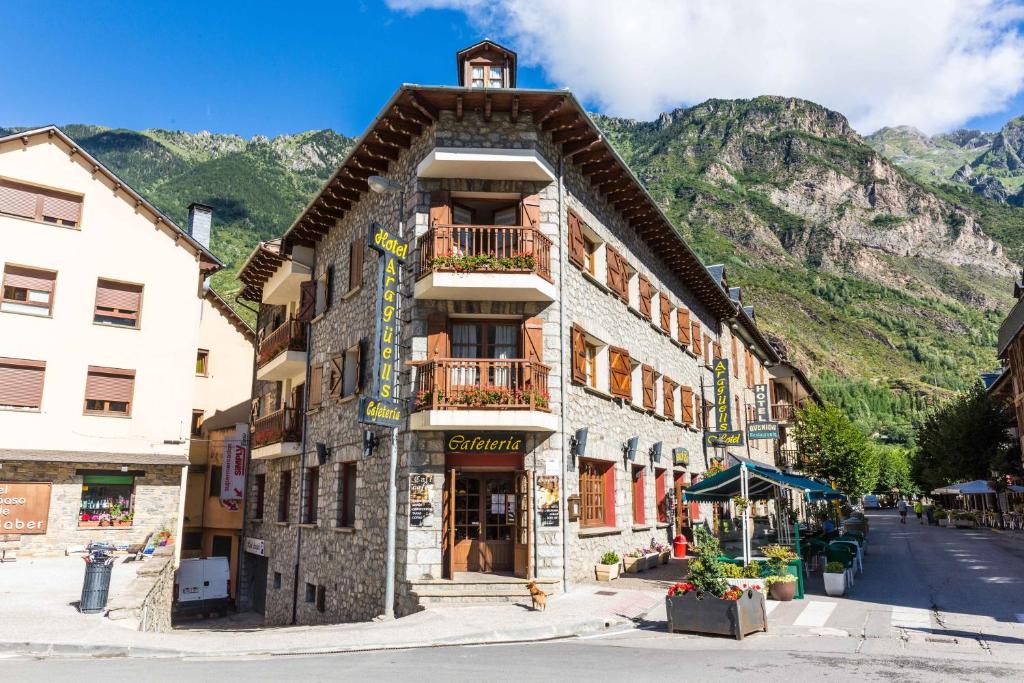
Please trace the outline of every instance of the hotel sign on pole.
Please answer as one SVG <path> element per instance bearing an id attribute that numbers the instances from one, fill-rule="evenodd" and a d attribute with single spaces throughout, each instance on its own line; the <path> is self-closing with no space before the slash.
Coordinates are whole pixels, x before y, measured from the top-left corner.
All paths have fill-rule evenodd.
<path id="1" fill-rule="evenodd" d="M 731 406 L 731 399 L 729 365 L 729 360 L 722 358 L 714 358 L 712 363 L 713 377 L 713 409 L 711 417 L 711 428 L 705 437 L 708 446 L 736 446 L 743 445 L 743 432 L 739 430 L 734 430 Z"/>
<path id="2" fill-rule="evenodd" d="M 754 422 L 767 422 L 771 421 L 770 410 L 770 401 L 769 386 L 766 384 L 757 384 L 754 388 L 754 403 L 755 413 Z"/>
<path id="3" fill-rule="evenodd" d="M 399 426 L 402 415 L 402 408 L 398 399 L 400 362 L 399 357 L 399 328 L 400 270 L 408 255 L 409 245 L 387 229 L 374 223 L 368 232 L 368 246 L 379 253 L 379 267 L 380 277 L 377 290 L 376 323 L 376 334 L 373 349 L 373 375 L 369 395 L 361 398 L 359 404 L 359 422 L 391 427 Z"/>

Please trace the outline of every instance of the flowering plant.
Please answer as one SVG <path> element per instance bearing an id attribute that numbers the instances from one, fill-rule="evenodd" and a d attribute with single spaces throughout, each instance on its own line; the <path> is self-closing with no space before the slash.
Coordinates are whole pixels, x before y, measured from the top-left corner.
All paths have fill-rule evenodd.
<path id="1" fill-rule="evenodd" d="M 690 582 L 683 582 L 681 583 L 677 583 L 669 587 L 668 592 L 668 597 L 680 597 L 688 593 L 697 590 L 694 584 Z"/>
<path id="2" fill-rule="evenodd" d="M 717 461 L 713 461 L 706 470 L 704 474 L 705 478 L 713 476 L 725 471 L 724 465 Z"/>
<path id="3" fill-rule="evenodd" d="M 493 254 L 466 255 L 450 253 L 446 255 L 434 257 L 430 265 L 436 269 L 449 269 L 458 272 L 491 271 L 508 271 L 512 270 L 523 271 L 533 270 L 535 263 L 535 256 L 519 253 L 504 257 L 499 257 Z"/>
<path id="4" fill-rule="evenodd" d="M 742 595 L 744 591 L 738 587 L 731 587 L 722 594 L 721 599 L 726 600 L 730 600 L 735 601 L 739 599 Z"/>

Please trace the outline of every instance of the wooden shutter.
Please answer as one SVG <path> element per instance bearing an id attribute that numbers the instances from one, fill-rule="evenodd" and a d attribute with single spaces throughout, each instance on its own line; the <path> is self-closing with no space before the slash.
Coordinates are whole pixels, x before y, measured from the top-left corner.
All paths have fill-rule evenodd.
<path id="1" fill-rule="evenodd" d="M 363 258 L 365 247 L 365 241 L 360 238 L 356 238 L 350 243 L 349 264 L 349 273 L 348 292 L 354 291 L 361 285 L 363 274 Z"/>
<path id="2" fill-rule="evenodd" d="M 651 320 L 652 316 L 651 307 L 653 293 L 650 281 L 644 275 L 639 275 L 639 308 L 640 312 L 646 319 Z"/>
<path id="3" fill-rule="evenodd" d="M 677 311 L 677 319 L 678 341 L 684 345 L 689 347 L 691 340 L 691 331 L 690 314 L 689 310 L 680 307 Z"/>
<path id="4" fill-rule="evenodd" d="M 628 351 L 617 347 L 609 347 L 610 390 L 613 395 L 621 398 L 632 399 L 631 380 L 632 367 Z"/>
<path id="5" fill-rule="evenodd" d="M 691 322 L 691 338 L 693 353 L 699 356 L 702 353 L 701 338 L 701 325 L 698 321 Z"/>
<path id="6" fill-rule="evenodd" d="M 731 345 L 732 372 L 734 378 L 739 378 L 739 360 L 737 344 L 737 340 L 734 335 L 730 337 Z"/>
<path id="7" fill-rule="evenodd" d="M 315 280 L 311 280 L 300 283 L 300 292 L 299 305 L 296 316 L 296 319 L 301 322 L 310 322 L 315 315 L 317 285 Z"/>
<path id="8" fill-rule="evenodd" d="M 436 190 L 431 192 L 430 217 L 430 225 L 433 226 L 440 224 L 447 225 L 452 223 L 451 212 L 450 193 L 445 190 Z"/>
<path id="9" fill-rule="evenodd" d="M 330 398 L 340 398 L 343 381 L 343 371 L 345 360 L 345 354 L 332 357 L 329 362 L 328 381 L 328 394 Z"/>
<path id="10" fill-rule="evenodd" d="M 693 392 L 690 386 L 682 386 L 681 391 L 682 418 L 683 424 L 692 425 L 694 421 Z"/>
<path id="11" fill-rule="evenodd" d="M 699 396 L 695 396 L 695 417 L 696 427 L 701 430 L 704 428 L 705 404 L 703 398 Z"/>
<path id="12" fill-rule="evenodd" d="M 532 317 L 524 320 L 522 329 L 523 335 L 524 356 L 528 361 L 539 363 L 543 361 L 543 320 L 538 317 Z"/>
<path id="13" fill-rule="evenodd" d="M 712 354 L 712 358 L 722 358 L 722 352 L 720 342 L 719 340 L 715 340 L 712 345 L 709 335 L 704 335 L 706 350 Z"/>
<path id="14" fill-rule="evenodd" d="M 320 404 L 322 399 L 323 369 L 323 364 L 314 364 L 310 370 L 310 381 L 308 402 L 308 406 L 311 408 Z"/>
<path id="15" fill-rule="evenodd" d="M 369 365 L 371 358 L 369 351 L 369 341 L 365 337 L 359 340 L 357 349 L 358 357 L 357 367 L 359 373 L 355 383 L 357 393 L 363 391 L 370 376 L 372 371 Z"/>
<path id="16" fill-rule="evenodd" d="M 446 314 L 438 312 L 430 314 L 427 321 L 427 335 L 428 339 L 427 348 L 427 354 L 428 360 L 434 360 L 450 357 L 450 342 Z"/>
<path id="17" fill-rule="evenodd" d="M 607 272 L 607 286 L 623 300 L 627 300 L 627 290 L 625 286 L 626 277 L 625 268 L 625 262 L 616 250 L 610 246 L 606 246 Z"/>
<path id="18" fill-rule="evenodd" d="M 521 218 L 523 226 L 539 229 L 540 225 L 540 199 L 539 195 L 534 194 L 523 196 L 521 202 Z"/>
<path id="19" fill-rule="evenodd" d="M 45 361 L 37 361 L 20 359 L 0 358 L 0 405 L 33 408 L 39 408 L 41 404 L 45 371 Z"/>
<path id="20" fill-rule="evenodd" d="M 572 374 L 572 380 L 582 384 L 586 384 L 587 374 L 587 355 L 585 331 L 579 325 L 573 324 L 571 332 Z"/>
<path id="21" fill-rule="evenodd" d="M 643 404 L 645 409 L 654 410 L 656 405 L 655 376 L 654 367 L 644 364 L 642 368 Z"/>
<path id="22" fill-rule="evenodd" d="M 574 211 L 570 209 L 567 217 L 568 227 L 569 259 L 572 263 L 581 268 L 586 268 L 587 252 L 581 222 L 578 216 Z"/>
<path id="23" fill-rule="evenodd" d="M 97 285 L 96 306 L 101 307 L 117 309 L 124 311 L 131 311 L 137 313 L 140 309 L 142 289 L 141 285 L 116 282 L 105 280 L 99 280 Z"/>
<path id="24" fill-rule="evenodd" d="M 131 402 L 133 397 L 135 371 L 123 369 L 89 366 L 88 370 L 85 396 L 87 400 L 94 400 L 118 402 Z"/>
<path id="25" fill-rule="evenodd" d="M 663 389 L 663 412 L 665 416 L 671 419 L 675 420 L 675 409 L 674 392 L 677 385 L 669 379 L 663 377 L 662 381 Z"/>
<path id="26" fill-rule="evenodd" d="M 668 297 L 662 292 L 659 296 L 659 302 L 660 324 L 663 331 L 667 334 L 671 335 L 671 316 L 672 306 Z"/>
<path id="27" fill-rule="evenodd" d="M 51 292 L 54 288 L 56 273 L 15 266 L 7 266 L 4 271 L 3 282 L 4 286 Z"/>
<path id="28" fill-rule="evenodd" d="M 35 219 L 37 216 L 38 194 L 27 187 L 0 179 L 0 213 Z"/>

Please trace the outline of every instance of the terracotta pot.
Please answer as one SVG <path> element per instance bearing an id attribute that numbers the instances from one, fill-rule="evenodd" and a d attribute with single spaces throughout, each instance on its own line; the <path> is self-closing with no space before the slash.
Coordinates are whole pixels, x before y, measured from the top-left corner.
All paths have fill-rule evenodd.
<path id="1" fill-rule="evenodd" d="M 772 583 L 769 589 L 769 594 L 772 599 L 778 601 L 793 601 L 796 591 L 796 581 L 789 581 L 787 582 L 778 582 Z"/>

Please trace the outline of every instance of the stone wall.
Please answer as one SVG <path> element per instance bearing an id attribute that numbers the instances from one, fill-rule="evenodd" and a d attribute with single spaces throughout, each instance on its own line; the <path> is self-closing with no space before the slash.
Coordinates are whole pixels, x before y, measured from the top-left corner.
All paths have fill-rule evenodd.
<path id="1" fill-rule="evenodd" d="M 100 527 L 82 528 L 78 526 L 84 476 L 75 473 L 80 470 L 107 471 L 111 474 L 121 474 L 120 467 L 86 462 L 60 463 L 41 461 L 6 462 L 0 473 L 0 479 L 15 482 L 53 482 L 46 535 L 22 535 L 21 540 L 21 555 L 63 555 L 67 547 L 85 545 L 90 541 L 135 544 L 144 542 L 149 534 L 165 526 L 172 530 L 176 529 L 179 512 L 182 467 L 169 465 L 129 465 L 131 471 L 145 472 L 135 479 L 135 513 L 132 527 Z"/>
<path id="2" fill-rule="evenodd" d="M 173 546 L 157 547 L 153 555 L 147 558 L 137 570 L 134 580 L 116 595 L 111 595 L 108 604 L 106 617 L 134 630 L 152 632 L 165 632 L 171 630 L 171 614 L 174 596 L 173 592 L 175 569 Z"/>

